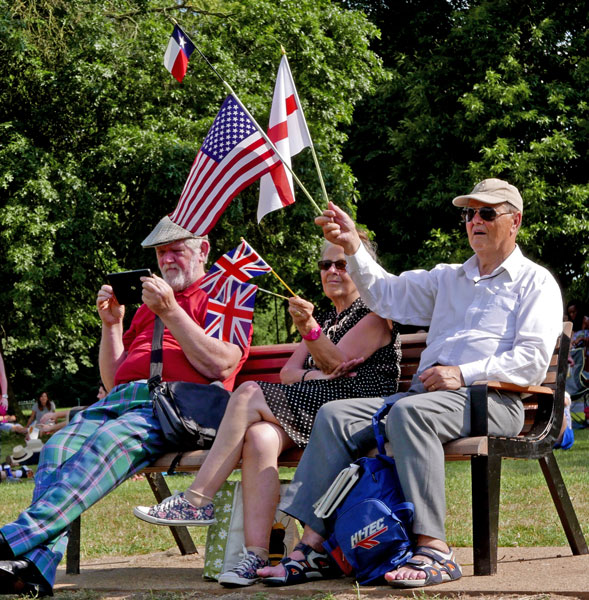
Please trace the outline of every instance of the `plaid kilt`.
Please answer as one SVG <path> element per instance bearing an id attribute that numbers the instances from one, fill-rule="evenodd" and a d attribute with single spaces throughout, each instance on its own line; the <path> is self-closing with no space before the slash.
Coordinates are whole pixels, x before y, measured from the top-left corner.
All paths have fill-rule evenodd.
<path id="1" fill-rule="evenodd" d="M 41 452 L 32 503 L 16 520 L 0 529 L 15 555 L 32 561 L 49 584 L 53 587 L 57 566 L 65 553 L 69 524 L 83 512 L 136 472 L 149 465 L 165 451 L 164 440 L 157 418 L 153 414 L 148 388 L 146 383 L 130 383 L 116 386 L 104 399 L 77 413 L 70 423 L 51 437 Z"/>

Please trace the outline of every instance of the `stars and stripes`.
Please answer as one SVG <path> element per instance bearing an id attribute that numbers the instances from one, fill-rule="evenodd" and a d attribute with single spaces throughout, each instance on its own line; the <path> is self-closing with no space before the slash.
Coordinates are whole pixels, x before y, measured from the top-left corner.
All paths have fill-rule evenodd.
<path id="1" fill-rule="evenodd" d="M 225 100 L 194 161 L 177 206 L 170 216 L 172 221 L 197 235 L 205 235 L 210 231 L 233 198 L 243 189 L 271 170 L 280 163 L 280 159 L 263 138 L 256 126 L 233 95 L 229 95 Z"/>

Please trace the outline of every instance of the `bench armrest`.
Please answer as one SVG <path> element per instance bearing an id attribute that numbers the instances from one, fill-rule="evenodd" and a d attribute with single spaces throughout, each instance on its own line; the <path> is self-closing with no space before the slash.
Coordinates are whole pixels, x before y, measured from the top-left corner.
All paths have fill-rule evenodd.
<path id="1" fill-rule="evenodd" d="M 520 386 L 512 383 L 497 381 L 488 381 L 487 384 L 488 389 L 501 390 L 523 394 L 523 393 L 532 394 L 553 394 L 553 390 L 549 387 L 545 386 Z"/>

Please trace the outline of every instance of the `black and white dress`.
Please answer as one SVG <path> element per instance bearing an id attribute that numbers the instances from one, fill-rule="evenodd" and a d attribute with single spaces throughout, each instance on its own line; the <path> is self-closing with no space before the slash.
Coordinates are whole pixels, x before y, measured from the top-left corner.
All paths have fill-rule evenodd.
<path id="1" fill-rule="evenodd" d="M 390 343 L 374 352 L 371 356 L 355 369 L 356 377 L 342 377 L 334 379 L 321 379 L 285 384 L 258 382 L 264 394 L 266 402 L 284 430 L 297 446 L 303 447 L 307 445 L 314 420 L 320 407 L 330 401 L 347 398 L 382 397 L 394 394 L 397 390 L 400 368 L 401 349 L 397 326 L 394 324 Z M 371 311 L 359 297 L 345 310 L 337 314 L 334 308 L 317 319 L 321 326 L 323 332 L 335 344 L 366 315 Z M 304 362 L 303 368 L 308 369 L 314 367 L 312 356 L 308 354 Z"/>

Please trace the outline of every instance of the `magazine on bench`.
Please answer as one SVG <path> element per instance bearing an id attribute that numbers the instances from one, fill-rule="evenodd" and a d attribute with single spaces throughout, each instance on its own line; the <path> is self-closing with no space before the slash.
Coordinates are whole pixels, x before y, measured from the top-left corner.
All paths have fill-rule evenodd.
<path id="1" fill-rule="evenodd" d="M 356 464 L 350 464 L 350 466 L 342 470 L 336 477 L 332 484 L 324 494 L 313 506 L 315 515 L 319 518 L 328 518 L 341 503 L 351 489 L 359 478 L 359 474 L 360 466 Z"/>

